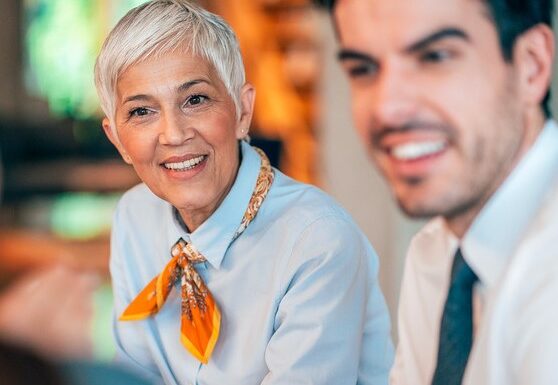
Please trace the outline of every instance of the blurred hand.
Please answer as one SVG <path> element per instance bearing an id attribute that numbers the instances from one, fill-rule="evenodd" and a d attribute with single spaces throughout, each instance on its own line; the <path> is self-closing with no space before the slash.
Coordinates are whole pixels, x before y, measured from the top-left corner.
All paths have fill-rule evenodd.
<path id="1" fill-rule="evenodd" d="M 85 359 L 92 358 L 93 352 L 92 333 L 93 293 L 100 284 L 100 279 L 97 274 L 71 268 L 62 263 L 25 274 L 0 294 L 0 337 L 12 342 L 34 350 L 38 353 L 52 359 Z"/>

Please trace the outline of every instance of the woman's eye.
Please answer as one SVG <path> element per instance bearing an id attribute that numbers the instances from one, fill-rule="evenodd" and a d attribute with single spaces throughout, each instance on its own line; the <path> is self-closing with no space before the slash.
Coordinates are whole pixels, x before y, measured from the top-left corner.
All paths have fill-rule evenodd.
<path id="1" fill-rule="evenodd" d="M 207 98 L 206 96 L 200 95 L 192 95 L 187 99 L 186 104 L 189 105 L 193 106 L 198 105 L 204 102 Z"/>
<path id="2" fill-rule="evenodd" d="M 143 107 L 139 107 L 139 108 L 132 109 L 129 113 L 130 118 L 131 117 L 138 116 L 143 116 L 148 115 L 149 111 L 148 109 Z"/>

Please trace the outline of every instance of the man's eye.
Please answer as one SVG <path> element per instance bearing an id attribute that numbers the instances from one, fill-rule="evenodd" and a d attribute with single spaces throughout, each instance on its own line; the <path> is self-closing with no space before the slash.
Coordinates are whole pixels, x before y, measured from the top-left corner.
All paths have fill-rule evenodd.
<path id="1" fill-rule="evenodd" d="M 207 98 L 206 96 L 202 95 L 192 95 L 187 99 L 186 104 L 192 106 L 198 105 L 204 102 Z"/>
<path id="2" fill-rule="evenodd" d="M 446 61 L 452 58 L 453 54 L 448 50 L 433 50 L 425 52 L 420 56 L 421 61 L 427 63 L 438 63 Z"/>
<path id="3" fill-rule="evenodd" d="M 140 108 L 135 108 L 131 110 L 130 109 L 129 115 L 130 117 L 139 116 L 144 116 L 149 114 L 149 110 L 148 109 L 143 107 L 138 107 Z"/>
<path id="4" fill-rule="evenodd" d="M 363 64 L 359 65 L 354 65 L 347 67 L 347 71 L 349 75 L 349 77 L 353 78 L 357 78 L 367 76 L 373 75 L 376 71 L 377 69 L 375 65 L 371 64 Z"/>

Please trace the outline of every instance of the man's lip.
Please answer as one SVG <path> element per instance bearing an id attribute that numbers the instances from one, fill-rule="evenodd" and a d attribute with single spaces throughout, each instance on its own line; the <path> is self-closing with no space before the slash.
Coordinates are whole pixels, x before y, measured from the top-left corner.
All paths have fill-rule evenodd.
<path id="1" fill-rule="evenodd" d="M 388 161 L 389 166 L 387 166 L 390 174 L 398 178 L 402 178 L 406 180 L 415 180 L 415 181 L 428 176 L 435 175 L 435 171 L 443 164 L 446 154 L 446 150 L 430 155 L 417 158 L 410 160 L 400 160 L 390 156 Z"/>
<path id="2" fill-rule="evenodd" d="M 453 140 L 453 130 L 448 126 L 437 124 L 415 123 L 411 122 L 396 128 L 387 127 L 372 133 L 372 143 L 375 147 L 386 151 L 395 146 L 402 145 L 406 143 L 429 141 L 436 141 L 443 140 L 449 143 Z"/>
<path id="3" fill-rule="evenodd" d="M 411 133 L 397 134 L 393 134 L 389 136 L 385 136 L 383 140 L 378 143 L 378 147 L 384 150 L 389 152 L 392 148 L 405 145 L 411 143 L 434 142 L 448 142 L 447 138 L 443 136 L 438 133 L 426 132 L 413 132 Z"/>
<path id="4" fill-rule="evenodd" d="M 432 140 L 426 140 L 408 141 L 389 147 L 386 152 L 390 155 L 390 157 L 397 161 L 404 162 L 411 162 L 434 157 L 445 152 L 448 147 L 448 142 L 443 139 L 434 139 Z"/>
<path id="5" fill-rule="evenodd" d="M 429 141 L 401 142 L 401 144 L 386 148 L 379 149 L 379 155 L 384 166 L 389 173 L 405 179 L 411 178 L 412 179 L 421 178 L 431 174 L 434 170 L 443 165 L 448 154 L 451 149 L 451 144 L 446 141 L 440 139 L 436 141 Z"/>

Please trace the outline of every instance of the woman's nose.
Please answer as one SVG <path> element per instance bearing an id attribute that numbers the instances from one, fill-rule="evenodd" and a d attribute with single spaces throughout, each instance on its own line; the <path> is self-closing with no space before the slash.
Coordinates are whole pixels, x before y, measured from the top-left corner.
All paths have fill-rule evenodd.
<path id="1" fill-rule="evenodd" d="M 194 137 L 193 136 L 195 131 L 191 125 L 191 121 L 179 111 L 176 112 L 172 111 L 163 114 L 163 118 L 161 120 L 161 124 L 159 136 L 159 143 L 166 145 L 180 145 Z"/>

